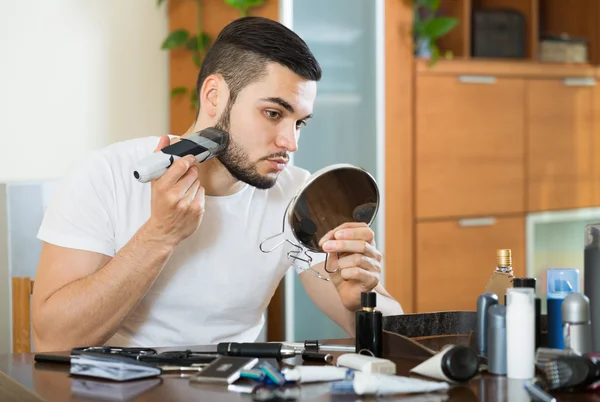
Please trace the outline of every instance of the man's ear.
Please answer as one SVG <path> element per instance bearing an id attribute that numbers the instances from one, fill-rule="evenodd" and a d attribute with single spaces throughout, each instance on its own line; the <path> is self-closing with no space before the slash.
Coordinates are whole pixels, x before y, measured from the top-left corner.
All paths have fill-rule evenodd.
<path id="1" fill-rule="evenodd" d="M 216 115 L 218 110 L 219 98 L 220 77 L 215 75 L 211 75 L 207 77 L 202 86 L 199 94 L 199 98 L 200 106 L 210 117 L 214 118 Z"/>

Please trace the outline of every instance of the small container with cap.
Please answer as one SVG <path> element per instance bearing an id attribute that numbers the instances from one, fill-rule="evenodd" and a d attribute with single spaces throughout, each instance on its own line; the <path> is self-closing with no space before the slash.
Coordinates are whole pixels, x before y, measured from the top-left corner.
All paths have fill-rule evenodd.
<path id="1" fill-rule="evenodd" d="M 487 312 L 487 350 L 488 372 L 492 374 L 501 375 L 506 375 L 507 369 L 506 358 L 507 360 L 506 337 L 506 306 L 496 304 L 490 307 Z"/>
<path id="2" fill-rule="evenodd" d="M 563 300 L 561 308 L 563 325 L 564 348 L 569 349 L 579 354 L 584 354 L 593 352 L 592 335 L 592 330 L 590 318 L 590 312 L 589 299 L 581 293 L 571 293 Z"/>
<path id="3" fill-rule="evenodd" d="M 375 310 L 377 293 L 373 292 L 361 292 L 361 309 L 355 313 L 355 339 L 356 353 L 361 354 L 368 354 L 377 357 L 382 357 L 382 348 L 383 350 L 382 337 L 383 332 L 382 325 L 382 312 Z"/>

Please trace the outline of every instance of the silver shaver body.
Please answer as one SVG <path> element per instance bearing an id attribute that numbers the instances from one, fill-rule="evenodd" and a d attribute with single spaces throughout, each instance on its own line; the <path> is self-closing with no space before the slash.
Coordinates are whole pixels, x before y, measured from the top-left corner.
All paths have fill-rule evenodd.
<path id="1" fill-rule="evenodd" d="M 134 168 L 133 174 L 136 180 L 143 183 L 149 182 L 160 178 L 176 160 L 190 154 L 195 156 L 197 162 L 203 162 L 221 154 L 226 148 L 229 142 L 229 134 L 222 130 L 213 127 L 209 127 L 186 137 L 182 137 L 180 141 L 166 147 L 161 150 L 150 155 L 138 162 Z"/>

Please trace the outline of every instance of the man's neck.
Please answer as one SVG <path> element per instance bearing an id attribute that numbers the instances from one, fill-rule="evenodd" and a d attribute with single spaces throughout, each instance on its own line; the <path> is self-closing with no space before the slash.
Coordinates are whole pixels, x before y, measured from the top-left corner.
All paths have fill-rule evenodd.
<path id="1" fill-rule="evenodd" d="M 217 158 L 212 158 L 207 161 L 197 164 L 198 170 L 198 177 L 201 185 L 205 190 L 205 195 L 210 196 L 226 196 L 234 194 L 239 191 L 244 187 L 245 183 L 235 179 Z M 195 132 L 191 127 L 182 137 L 192 134 Z M 180 137 L 171 138 L 171 144 L 179 141 Z"/>

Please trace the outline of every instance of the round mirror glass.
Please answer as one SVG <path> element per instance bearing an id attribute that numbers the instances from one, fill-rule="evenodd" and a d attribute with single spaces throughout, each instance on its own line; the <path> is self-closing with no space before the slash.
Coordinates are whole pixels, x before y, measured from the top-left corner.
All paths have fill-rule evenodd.
<path id="1" fill-rule="evenodd" d="M 288 211 L 289 222 L 295 237 L 305 248 L 317 252 L 323 252 L 318 243 L 326 233 L 347 222 L 362 222 L 371 225 L 376 216 L 380 202 L 378 186 L 373 177 L 363 169 L 349 164 L 340 164 L 327 167 L 314 173 L 292 202 Z"/>

